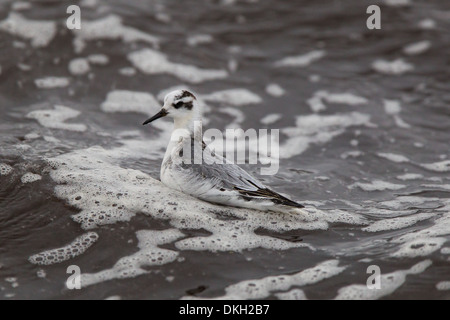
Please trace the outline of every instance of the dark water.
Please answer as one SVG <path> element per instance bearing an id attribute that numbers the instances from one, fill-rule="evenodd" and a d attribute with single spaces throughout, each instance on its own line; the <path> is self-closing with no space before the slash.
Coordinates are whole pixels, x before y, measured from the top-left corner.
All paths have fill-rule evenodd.
<path id="1" fill-rule="evenodd" d="M 304 274 L 306 281 L 289 278 L 289 286 L 270 286 L 266 294 L 239 297 L 280 298 L 279 294 L 300 288 L 308 299 L 359 298 L 426 298 L 449 299 L 450 275 L 450 151 L 450 4 L 443 1 L 411 1 L 411 5 L 395 6 L 367 1 L 182 1 L 82 1 L 82 31 L 86 22 L 114 15 L 105 32 L 83 34 L 85 47 L 78 52 L 74 34 L 65 27 L 66 7 L 73 2 L 33 1 L 29 7 L 14 7 L 11 1 L 0 2 L 0 20 L 10 19 L 21 27 L 0 31 L 0 164 L 0 299 L 102 299 L 115 296 L 124 299 L 171 299 L 224 296 L 225 288 L 245 280 L 296 274 L 331 260 L 342 269 L 323 267 L 331 276 L 318 280 Z M 167 138 L 157 139 L 170 125 L 144 129 L 140 125 L 147 115 L 130 111 L 123 101 L 117 108 L 123 112 L 106 112 L 102 106 L 110 92 L 121 90 L 149 93 L 156 97 L 163 90 L 184 84 L 205 98 L 209 107 L 207 127 L 223 130 L 232 122 L 243 128 L 280 128 L 280 170 L 276 175 L 261 177 L 268 185 L 327 214 L 316 219 L 327 226 L 275 232 L 268 222 L 241 222 L 240 229 L 250 228 L 237 242 L 243 247 L 220 250 L 214 245 L 185 249 L 181 245 L 203 238 L 228 239 L 230 229 L 215 228 L 224 219 L 213 216 L 211 221 L 181 228 L 178 214 L 212 214 L 201 210 L 202 203 L 181 204 L 184 198 L 171 199 L 170 190 L 162 188 L 153 180 L 136 188 L 136 171 L 157 180 Z M 106 204 L 115 201 L 110 221 L 94 225 L 89 229 L 99 237 L 84 253 L 61 263 L 36 266 L 28 258 L 45 251 L 63 247 L 89 231 L 74 215 Z M 182 233 L 151 248 L 151 255 L 161 256 L 161 264 L 140 262 L 141 275 L 133 277 L 120 271 L 106 273 L 122 258 L 139 253 L 137 231 L 169 230 Z M 171 63 L 227 72 L 226 77 L 197 82 L 173 66 L 158 74 L 145 73 L 126 56 L 146 48 L 164 54 Z M 240 106 L 206 97 L 213 92 L 240 88 L 260 96 L 262 102 Z M 79 291 L 65 288 L 69 265 L 76 265 L 93 280 Z M 382 30 L 367 30 L 365 9 L 371 4 L 379 4 L 382 11 Z M 84 58 L 100 53 L 109 59 L 103 64 L 91 59 L 89 71 L 78 74 L 68 67 L 75 58 Z M 365 289 L 368 265 L 378 265 L 383 275 L 381 290 Z M 323 56 L 302 65 L 277 66 L 281 59 L 313 53 Z M 68 78 L 67 86 L 42 89 L 34 80 L 48 77 Z M 284 89 L 284 94 L 276 97 L 265 88 L 274 83 Z M 277 239 L 281 244 L 251 245 L 247 243 L 263 239 Z M 260 120 L 271 113 L 281 115 L 276 122 L 263 124 Z M 205 42 L 188 45 L 189 37 L 200 34 Z M 142 35 L 135 40 L 137 30 L 160 39 L 158 44 Z M 142 202 L 146 196 L 153 201 L 149 210 Z M 26 172 L 41 180 L 26 182 Z M 31 20 L 47 21 L 43 24 L 27 25 Z M 257 167 L 245 166 L 257 176 Z M 225 221 L 227 228 L 236 222 Z M 71 109 L 53 109 L 61 105 Z M 117 218 L 122 212 L 128 219 Z"/>

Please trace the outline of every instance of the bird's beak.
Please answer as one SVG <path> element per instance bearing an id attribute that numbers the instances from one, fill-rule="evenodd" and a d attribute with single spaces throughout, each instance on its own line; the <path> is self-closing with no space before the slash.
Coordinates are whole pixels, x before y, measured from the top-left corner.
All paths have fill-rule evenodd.
<path id="1" fill-rule="evenodd" d="M 145 125 L 154 121 L 167 115 L 168 113 L 165 109 L 161 109 L 159 112 L 152 117 L 147 120 L 142 124 Z"/>

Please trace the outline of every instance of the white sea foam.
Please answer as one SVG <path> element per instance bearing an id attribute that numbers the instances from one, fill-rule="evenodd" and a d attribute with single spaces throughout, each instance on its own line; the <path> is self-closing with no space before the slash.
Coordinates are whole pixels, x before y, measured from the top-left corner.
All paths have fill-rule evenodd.
<path id="1" fill-rule="evenodd" d="M 443 281 L 439 282 L 436 286 L 436 289 L 440 291 L 445 291 L 450 290 L 450 281 Z"/>
<path id="2" fill-rule="evenodd" d="M 20 14 L 14 12 L 10 12 L 8 17 L 4 20 L 0 22 L 0 31 L 8 32 L 9 33 L 31 41 L 31 45 L 34 47 L 45 47 L 52 41 L 55 36 L 57 31 L 57 27 L 55 21 L 49 21 L 29 20 L 24 17 Z"/>
<path id="3" fill-rule="evenodd" d="M 343 288 L 339 289 L 336 300 L 372 300 L 381 298 L 391 294 L 404 284 L 408 275 L 416 275 L 422 273 L 432 265 L 432 263 L 429 259 L 416 264 L 408 270 L 401 270 L 386 274 L 381 274 L 381 288 L 374 290 L 369 289 L 366 284 L 362 285 L 350 285 Z"/>
<path id="4" fill-rule="evenodd" d="M 427 18 L 427 19 L 420 20 L 418 24 L 419 27 L 424 30 L 428 30 L 435 29 L 436 27 L 436 21 L 432 19 Z"/>
<path id="5" fill-rule="evenodd" d="M 21 182 L 24 184 L 35 182 L 40 180 L 43 178 L 39 175 L 28 172 L 21 177 Z"/>
<path id="6" fill-rule="evenodd" d="M 183 233 L 176 229 L 161 230 L 163 231 L 145 230 L 141 230 L 136 233 L 139 243 L 139 251 L 132 255 L 121 258 L 111 269 L 107 269 L 96 273 L 83 273 L 81 277 L 81 284 L 83 288 L 100 282 L 116 279 L 132 278 L 150 272 L 144 268 L 154 266 L 158 266 L 174 262 L 177 258 L 179 253 L 173 250 L 165 249 L 158 247 L 161 245 L 171 243 L 183 237 Z"/>
<path id="7" fill-rule="evenodd" d="M 428 208 L 431 204 L 439 201 L 439 198 L 429 197 L 407 196 L 399 196 L 392 200 L 379 202 L 380 205 L 394 211 L 399 210 L 403 210 L 411 206 L 418 207 Z"/>
<path id="8" fill-rule="evenodd" d="M 380 220 L 373 223 L 369 226 L 362 229 L 363 231 L 370 232 L 378 232 L 383 231 L 403 229 L 412 226 L 421 221 L 429 219 L 436 215 L 433 213 L 421 213 L 423 214 L 418 214 L 406 217 L 400 217 Z"/>
<path id="9" fill-rule="evenodd" d="M 280 147 L 280 158 L 289 158 L 300 154 L 307 150 L 310 144 L 323 144 L 330 141 L 335 137 L 345 132 L 348 127 L 366 125 L 370 125 L 370 117 L 369 115 L 357 112 L 350 113 L 329 115 L 321 115 L 315 114 L 302 116 L 298 116 L 296 120 L 296 127 L 291 127 L 282 129 L 281 132 L 289 138 Z"/>
<path id="10" fill-rule="evenodd" d="M 351 157 L 354 158 L 359 157 L 364 154 L 363 153 L 363 152 L 356 150 L 352 151 L 347 151 L 341 154 L 340 156 L 342 159 L 346 159 Z"/>
<path id="11" fill-rule="evenodd" d="M 350 189 L 353 189 L 357 187 L 365 191 L 375 191 L 394 190 L 398 190 L 406 187 L 405 185 L 397 184 L 392 183 L 380 180 L 375 180 L 369 183 L 357 182 L 349 186 Z"/>
<path id="12" fill-rule="evenodd" d="M 175 63 L 168 60 L 167 56 L 158 51 L 150 49 L 144 49 L 133 52 L 128 55 L 128 58 L 137 69 L 146 74 L 169 74 L 175 76 L 184 81 L 192 83 L 200 83 L 206 81 L 226 78 L 228 75 L 227 71 L 223 70 L 207 69 L 202 69 L 195 66 L 187 65 L 179 63 Z"/>
<path id="13" fill-rule="evenodd" d="M 397 237 L 389 241 L 394 244 L 400 244 L 400 248 L 394 254 L 395 257 L 415 257 L 428 255 L 438 250 L 448 241 L 448 237 L 450 234 L 450 214 L 446 205 L 446 207 L 435 209 L 435 211 L 443 210 L 444 214 L 440 217 L 436 218 L 433 225 L 427 228 L 419 230 L 413 233 L 408 233 Z"/>
<path id="14" fill-rule="evenodd" d="M 43 89 L 49 89 L 66 87 L 70 84 L 70 80 L 68 78 L 62 77 L 44 77 L 46 78 L 35 79 L 35 84 L 38 88 Z"/>
<path id="15" fill-rule="evenodd" d="M 422 174 L 412 173 L 405 173 L 407 174 L 400 175 L 396 177 L 397 179 L 405 181 L 411 180 L 415 180 L 422 179 L 424 176 Z"/>
<path id="16" fill-rule="evenodd" d="M 229 107 L 224 107 L 219 109 L 219 112 L 227 114 L 233 117 L 234 117 L 234 119 L 231 123 L 227 124 L 226 129 L 235 129 L 240 128 L 240 124 L 245 120 L 245 116 L 243 112 L 240 110 L 235 108 Z"/>
<path id="17" fill-rule="evenodd" d="M 186 39 L 188 45 L 193 47 L 197 46 L 201 44 L 205 44 L 210 43 L 213 41 L 213 37 L 211 35 L 207 34 L 197 34 L 195 35 L 191 35 L 187 37 L 187 41 Z"/>
<path id="18" fill-rule="evenodd" d="M 411 161 L 406 157 L 402 155 L 391 153 L 377 153 L 378 156 L 386 159 L 393 162 L 398 163 L 403 163 Z"/>
<path id="19" fill-rule="evenodd" d="M 276 297 L 281 300 L 307 300 L 307 298 L 303 290 L 299 289 L 293 289 L 291 290 L 286 292 L 278 293 L 275 294 Z"/>
<path id="20" fill-rule="evenodd" d="M 246 89 L 236 88 L 238 89 L 231 89 L 213 92 L 214 93 L 200 95 L 204 101 L 225 103 L 229 105 L 238 106 L 242 106 L 252 104 L 257 104 L 262 102 L 262 98 L 258 95 Z"/>
<path id="21" fill-rule="evenodd" d="M 409 0 L 384 0 L 384 2 L 386 5 L 396 7 L 407 6 L 411 5 L 411 1 Z"/>
<path id="22" fill-rule="evenodd" d="M 263 124 L 267 125 L 272 124 L 276 122 L 282 118 L 282 114 L 269 114 L 265 116 L 259 121 Z"/>
<path id="23" fill-rule="evenodd" d="M 107 65 L 109 62 L 109 57 L 103 54 L 92 54 L 87 57 L 88 61 L 92 64 L 99 65 Z"/>
<path id="24" fill-rule="evenodd" d="M 444 160 L 444 161 L 432 163 L 421 164 L 419 165 L 428 170 L 438 172 L 449 172 L 450 170 L 450 160 Z"/>
<path id="25" fill-rule="evenodd" d="M 262 248 L 284 250 L 295 247 L 310 247 L 305 243 L 294 243 L 274 237 L 256 234 L 255 231 L 261 228 L 275 232 L 304 229 L 326 229 L 329 223 L 367 224 L 367 221 L 358 215 L 335 210 L 324 212 L 312 207 L 307 207 L 308 215 L 281 215 L 272 213 L 218 206 L 201 201 L 166 187 L 160 182 L 137 170 L 124 169 L 111 163 L 115 158 L 118 163 L 122 157 L 132 156 L 140 158 L 150 154 L 148 146 L 154 141 L 148 141 L 138 149 L 132 142 L 111 150 L 107 150 L 97 147 L 62 155 L 49 161 L 54 169 L 50 174 L 58 185 L 55 189 L 55 195 L 82 211 L 72 217 L 86 229 L 91 229 L 101 225 L 116 223 L 120 221 L 128 221 L 139 212 L 160 219 L 168 220 L 173 227 L 180 229 L 204 229 L 211 233 L 211 236 L 191 237 L 178 241 L 175 245 L 180 250 L 237 251 L 255 248 Z M 224 216 L 240 218 L 228 220 L 220 219 Z"/>
<path id="26" fill-rule="evenodd" d="M 324 90 L 320 90 L 315 92 L 313 96 L 307 102 L 313 112 L 318 112 L 326 109 L 326 104 L 325 106 L 324 101 L 329 102 L 327 103 L 344 104 L 354 106 L 368 103 L 368 99 L 349 93 L 330 93 Z"/>
<path id="27" fill-rule="evenodd" d="M 411 258 L 427 256 L 440 249 L 445 242 L 449 241 L 445 238 L 441 237 L 441 238 L 426 237 L 424 238 L 419 238 L 409 241 L 408 241 L 400 246 L 400 249 L 392 254 L 392 257 L 401 258 Z"/>
<path id="28" fill-rule="evenodd" d="M 86 45 L 87 40 L 88 41 L 105 39 L 114 40 L 120 39 L 125 42 L 136 42 L 140 41 L 148 43 L 154 46 L 158 46 L 159 42 L 158 38 L 154 36 L 133 28 L 129 27 L 123 25 L 122 20 L 119 16 L 112 14 L 97 20 L 83 20 L 82 27 L 80 30 L 74 30 L 73 32 L 75 36 L 74 42 L 75 50 L 78 54 L 82 51 Z"/>
<path id="29" fill-rule="evenodd" d="M 79 116 L 80 112 L 76 110 L 64 106 L 56 105 L 54 109 L 44 110 L 40 110 L 32 111 L 25 116 L 30 119 L 34 119 L 38 121 L 42 126 L 53 129 L 59 129 L 73 131 L 82 132 L 87 130 L 86 125 L 82 124 L 69 123 L 65 123 L 65 121 Z"/>
<path id="30" fill-rule="evenodd" d="M 285 94 L 285 90 L 279 85 L 275 83 L 271 83 L 266 86 L 266 92 L 270 95 L 275 97 L 279 97 L 284 95 Z"/>
<path id="31" fill-rule="evenodd" d="M 399 114 L 401 110 L 401 106 L 399 101 L 395 100 L 389 100 L 385 99 L 384 101 L 383 99 L 384 104 L 384 108 L 386 113 L 390 115 L 394 115 Z"/>
<path id="32" fill-rule="evenodd" d="M 408 55 L 418 55 L 423 53 L 427 51 L 431 46 L 431 42 L 427 40 L 424 40 L 419 42 L 413 43 L 408 45 L 403 48 L 403 52 Z"/>
<path id="33" fill-rule="evenodd" d="M 225 295 L 213 299 L 226 300 L 238 300 L 263 299 L 281 291 L 288 291 L 292 286 L 299 287 L 314 284 L 338 275 L 347 268 L 338 266 L 339 262 L 338 260 L 330 260 L 321 263 L 312 268 L 304 270 L 294 274 L 286 275 L 270 276 L 262 279 L 246 280 L 229 286 L 225 288 Z M 186 299 L 192 299 L 192 297 L 183 297 Z M 287 297 L 287 293 L 284 292 L 284 297 Z"/>
<path id="34" fill-rule="evenodd" d="M 441 254 L 446 255 L 450 255 L 450 247 L 446 247 L 441 249 Z"/>
<path id="35" fill-rule="evenodd" d="M 90 68 L 89 61 L 85 58 L 75 58 L 69 62 L 68 68 L 69 70 L 72 75 L 83 75 L 87 74 L 90 70 Z"/>
<path id="36" fill-rule="evenodd" d="M 63 247 L 42 252 L 35 255 L 29 257 L 29 261 L 34 264 L 41 265 L 50 265 L 60 263 L 74 258 L 82 254 L 94 244 L 99 238 L 97 233 L 93 232 L 88 232 L 78 237 L 71 243 Z"/>
<path id="37" fill-rule="evenodd" d="M 98 0 L 81 0 L 80 2 L 80 6 L 89 8 L 93 8 L 97 6 L 98 4 Z"/>
<path id="38" fill-rule="evenodd" d="M 116 112 L 133 112 L 142 113 L 147 115 L 151 115 L 156 113 L 161 107 L 161 106 L 152 94 L 147 93 L 143 92 L 138 92 L 123 90 L 117 90 L 108 93 L 106 101 L 102 103 L 101 107 L 102 111 L 111 113 Z"/>
<path id="39" fill-rule="evenodd" d="M 324 50 L 315 50 L 308 53 L 302 55 L 296 56 L 287 57 L 280 60 L 275 63 L 276 68 L 277 67 L 305 67 L 322 58 L 327 54 Z"/>
<path id="40" fill-rule="evenodd" d="M 436 189 L 441 190 L 449 190 L 450 192 L 450 184 L 423 184 L 422 186 L 426 188 Z"/>
<path id="41" fill-rule="evenodd" d="M 24 1 L 16 1 L 12 3 L 11 8 L 11 9 L 15 11 L 19 11 L 28 10 L 32 8 L 32 7 L 31 3 Z"/>
<path id="42" fill-rule="evenodd" d="M 372 68 L 376 71 L 383 74 L 394 75 L 400 75 L 410 71 L 414 70 L 414 66 L 411 64 L 406 62 L 402 59 L 397 59 L 393 61 L 388 61 L 379 59 L 379 60 L 374 61 L 372 65 Z"/>
<path id="43" fill-rule="evenodd" d="M 13 172 L 13 168 L 7 164 L 4 163 L 0 163 L 0 176 L 6 176 Z"/>
<path id="44" fill-rule="evenodd" d="M 130 77 L 135 75 L 137 71 L 136 70 L 135 68 L 129 67 L 126 67 L 119 69 L 119 72 L 121 75 Z"/>

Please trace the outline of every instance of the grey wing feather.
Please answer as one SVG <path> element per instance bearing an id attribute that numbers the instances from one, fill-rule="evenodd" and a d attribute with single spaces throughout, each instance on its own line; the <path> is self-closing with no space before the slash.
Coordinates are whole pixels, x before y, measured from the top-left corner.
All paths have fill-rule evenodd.
<path id="1" fill-rule="evenodd" d="M 182 164 L 181 167 L 185 170 L 193 170 L 197 176 L 201 176 L 208 179 L 215 187 L 230 190 L 236 190 L 244 199 L 263 199 L 270 200 L 275 203 L 300 208 L 305 207 L 269 189 L 260 181 L 253 177 L 240 167 L 232 163 L 227 162 L 227 160 L 218 155 L 212 154 L 209 152 L 203 152 L 203 164 Z M 205 150 L 206 146 L 203 141 L 202 150 Z M 191 154 L 194 154 L 193 149 Z"/>

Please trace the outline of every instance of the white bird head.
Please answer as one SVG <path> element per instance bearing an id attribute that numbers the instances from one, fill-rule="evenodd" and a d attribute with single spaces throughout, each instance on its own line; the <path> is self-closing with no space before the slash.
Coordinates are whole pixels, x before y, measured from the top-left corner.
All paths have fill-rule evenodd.
<path id="1" fill-rule="evenodd" d="M 188 122 L 193 118 L 193 115 L 199 112 L 199 106 L 196 97 L 190 92 L 186 90 L 176 90 L 167 94 L 164 99 L 164 104 L 160 111 L 152 117 L 145 121 L 142 125 L 145 125 L 153 121 L 166 116 L 173 118 L 177 123 L 177 121 Z"/>

